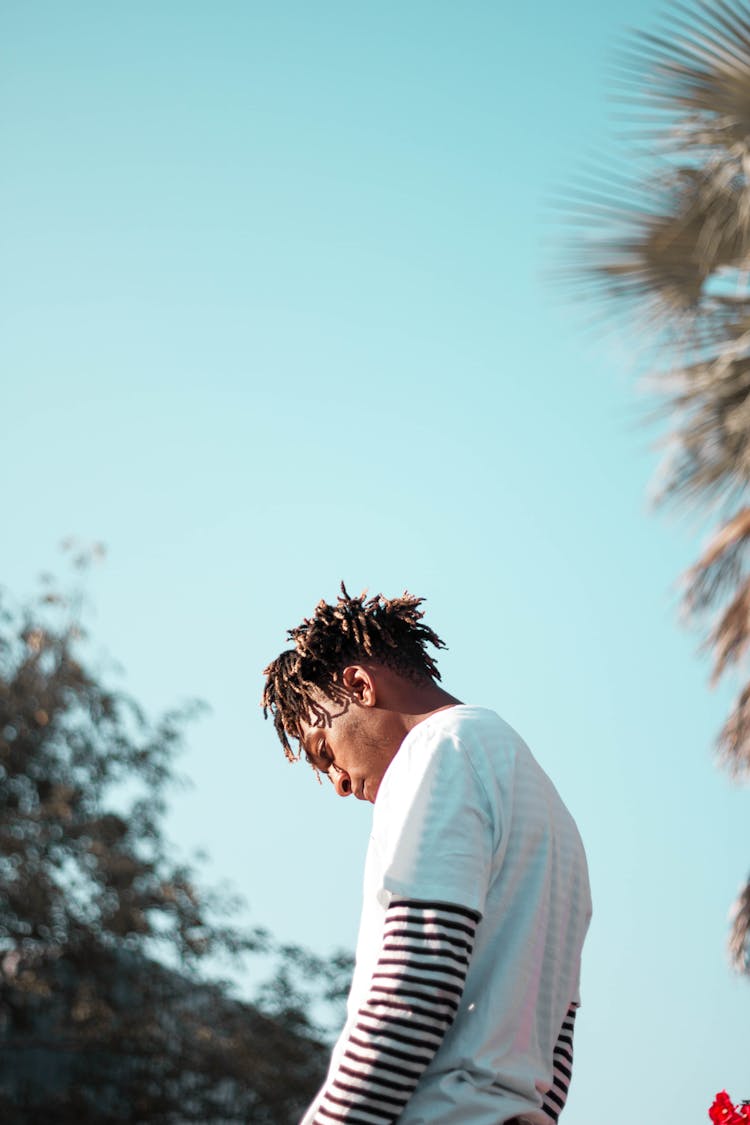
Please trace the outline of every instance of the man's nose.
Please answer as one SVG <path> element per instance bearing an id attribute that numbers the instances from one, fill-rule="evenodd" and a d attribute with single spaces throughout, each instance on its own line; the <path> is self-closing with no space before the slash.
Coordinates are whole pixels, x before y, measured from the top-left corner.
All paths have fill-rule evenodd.
<path id="1" fill-rule="evenodd" d="M 352 791 L 351 780 L 347 772 L 332 764 L 328 772 L 330 778 L 338 795 L 344 797 L 350 795 Z"/>

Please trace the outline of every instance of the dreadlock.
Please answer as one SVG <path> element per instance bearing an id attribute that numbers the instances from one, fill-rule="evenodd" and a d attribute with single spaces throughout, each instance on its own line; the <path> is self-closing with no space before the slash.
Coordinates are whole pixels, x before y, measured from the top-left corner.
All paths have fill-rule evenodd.
<path id="1" fill-rule="evenodd" d="M 313 721 L 313 725 L 326 725 L 331 715 L 315 696 L 319 691 L 334 702 L 349 703 L 349 696 L 339 677 L 347 664 L 367 659 L 383 664 L 400 674 L 417 682 L 441 678 L 434 658 L 426 650 L 427 642 L 437 649 L 447 647 L 432 629 L 420 622 L 423 614 L 419 607 L 424 600 L 404 592 L 400 598 L 387 599 L 378 594 L 366 601 L 366 591 L 357 597 L 350 597 L 342 581 L 341 594 L 334 605 L 319 601 L 312 617 L 286 632 L 295 648 L 284 651 L 263 670 L 266 680 L 262 701 L 264 716 L 272 714 L 275 728 L 289 761 L 299 759 L 290 745 L 289 736 L 301 740 L 301 721 Z"/>

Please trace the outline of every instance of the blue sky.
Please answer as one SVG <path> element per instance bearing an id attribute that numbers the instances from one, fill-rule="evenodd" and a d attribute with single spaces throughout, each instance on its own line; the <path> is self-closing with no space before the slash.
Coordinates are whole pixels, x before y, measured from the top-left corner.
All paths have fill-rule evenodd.
<path id="1" fill-rule="evenodd" d="M 750 864 L 747 796 L 715 768 L 709 748 L 731 702 L 731 685 L 710 693 L 696 638 L 678 627 L 676 581 L 701 546 L 700 525 L 650 512 L 646 494 L 658 463 L 632 373 L 639 332 L 589 333 L 584 299 L 564 300 L 549 282 L 564 233 L 546 199 L 590 158 L 623 158 L 607 99 L 607 67 L 626 27 L 655 27 L 658 5 L 476 3 L 163 3 L 5 5 L 0 16 L 0 253 L 4 527 L 2 582 L 22 597 L 41 570 L 64 570 L 57 544 L 67 535 L 106 542 L 109 559 L 90 578 L 95 653 L 123 664 L 117 681 L 155 711 L 196 695 L 212 708 L 191 730 L 181 765 L 193 788 L 174 797 L 168 827 L 180 852 L 206 847 L 209 877 L 229 880 L 248 902 L 247 918 L 318 951 L 354 944 L 370 810 L 317 787 L 309 768 L 288 766 L 258 708 L 262 667 L 284 646 L 285 631 L 339 586 L 425 595 L 429 621 L 450 645 L 440 662 L 445 685 L 462 699 L 496 708 L 522 733 L 573 809 L 588 849 L 596 910 L 586 954 L 569 1125 L 631 1125 L 634 1120 L 701 1122 L 716 1089 L 747 1097 L 747 982 L 730 975 L 724 952 L 728 908 Z"/>

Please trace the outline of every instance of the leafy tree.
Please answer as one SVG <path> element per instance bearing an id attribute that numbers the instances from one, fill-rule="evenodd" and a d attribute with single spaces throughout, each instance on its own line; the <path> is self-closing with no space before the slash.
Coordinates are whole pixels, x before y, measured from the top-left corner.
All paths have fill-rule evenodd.
<path id="1" fill-rule="evenodd" d="M 661 415 L 668 427 L 668 453 L 657 498 L 719 521 L 711 543 L 683 581 L 685 615 L 703 632 L 705 649 L 713 656 L 713 682 L 732 670 L 742 678 L 736 702 L 716 741 L 720 759 L 737 779 L 750 777 L 750 689 L 746 661 L 750 639 L 750 306 L 750 6 L 725 0 L 672 5 L 660 33 L 635 33 L 621 56 L 616 91 L 637 113 L 640 150 L 628 148 L 628 175 L 595 171 L 579 185 L 574 197 L 578 256 L 573 268 L 613 309 L 639 310 L 658 358 L 650 385 L 662 399 Z M 735 967 L 750 973 L 750 879 L 735 904 L 730 950 Z"/>
<path id="2" fill-rule="evenodd" d="M 162 828 L 166 791 L 173 776 L 173 760 L 194 707 L 172 712 L 152 723 L 133 700 L 111 688 L 85 663 L 79 599 L 66 599 L 49 586 L 40 601 L 14 609 L 6 594 L 0 597 L 0 1118 L 9 1125 L 24 1122 L 254 1122 L 280 1125 L 297 1120 L 321 1081 L 325 1055 L 312 1014 L 323 993 L 338 994 L 351 963 L 342 956 L 330 966 L 296 948 L 278 948 L 264 930 L 240 931 L 227 920 L 237 903 L 225 896 L 199 889 L 192 866 L 173 861 Z M 259 1006 L 233 1000 L 225 983 L 203 981 L 198 970 L 209 955 L 275 951 L 280 962 L 275 979 L 264 988 Z M 291 984 L 299 968 L 308 976 L 304 990 Z"/>

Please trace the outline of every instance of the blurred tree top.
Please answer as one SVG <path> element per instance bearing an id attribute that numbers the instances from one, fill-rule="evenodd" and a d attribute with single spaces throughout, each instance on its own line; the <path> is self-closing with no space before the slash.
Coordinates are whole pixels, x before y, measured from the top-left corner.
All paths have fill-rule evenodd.
<path id="1" fill-rule="evenodd" d="M 162 830 L 166 789 L 173 778 L 172 763 L 193 706 L 150 721 L 131 698 L 106 686 L 84 662 L 79 598 L 64 598 L 49 583 L 39 600 L 13 609 L 7 595 L 0 595 L 0 1119 L 8 1125 L 24 1122 L 254 1122 L 280 1125 L 297 1120 L 321 1081 L 325 1056 L 311 1012 L 318 998 L 341 998 L 351 960 L 342 954 L 325 964 L 296 947 L 276 947 L 264 930 L 240 931 L 227 920 L 237 900 L 199 889 L 191 866 L 173 862 Z M 201 980 L 197 969 L 207 956 L 222 952 L 235 957 L 248 952 L 275 953 L 280 964 L 275 978 L 264 987 L 258 1006 L 233 1000 L 225 983 Z"/>

